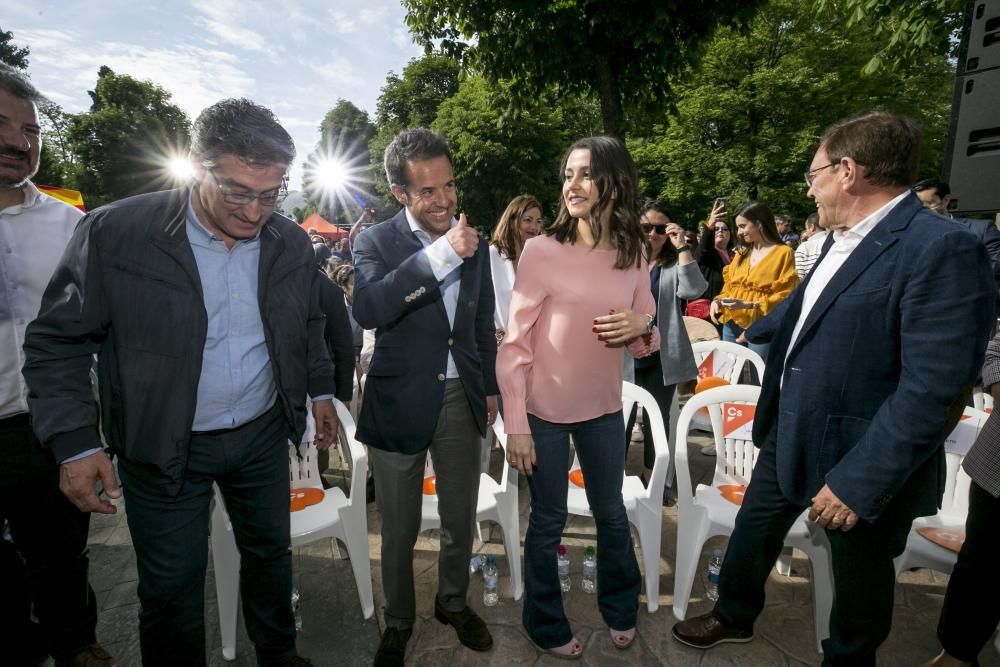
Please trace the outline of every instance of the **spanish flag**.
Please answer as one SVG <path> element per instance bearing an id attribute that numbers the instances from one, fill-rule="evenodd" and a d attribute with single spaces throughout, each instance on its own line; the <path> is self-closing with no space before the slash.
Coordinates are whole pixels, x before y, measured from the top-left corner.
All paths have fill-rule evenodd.
<path id="1" fill-rule="evenodd" d="M 75 207 L 81 211 L 86 212 L 82 195 L 79 191 L 51 186 L 41 185 L 35 184 L 39 191 Z"/>

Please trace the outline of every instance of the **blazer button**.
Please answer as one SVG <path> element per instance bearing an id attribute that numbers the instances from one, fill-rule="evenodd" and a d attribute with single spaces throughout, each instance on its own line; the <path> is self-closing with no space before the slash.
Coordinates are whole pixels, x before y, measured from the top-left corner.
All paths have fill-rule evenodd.
<path id="1" fill-rule="evenodd" d="M 453 338 L 449 338 L 447 342 L 449 347 L 453 346 L 454 341 Z"/>
<path id="2" fill-rule="evenodd" d="M 422 294 L 425 293 L 426 289 L 424 286 L 420 286 L 418 290 L 418 294 Z"/>
<path id="3" fill-rule="evenodd" d="M 408 295 L 404 297 L 404 301 L 408 303 L 412 301 L 412 296 L 410 295 Z"/>
<path id="4" fill-rule="evenodd" d="M 439 373 L 436 378 L 440 381 L 445 381 L 446 377 L 443 373 Z"/>

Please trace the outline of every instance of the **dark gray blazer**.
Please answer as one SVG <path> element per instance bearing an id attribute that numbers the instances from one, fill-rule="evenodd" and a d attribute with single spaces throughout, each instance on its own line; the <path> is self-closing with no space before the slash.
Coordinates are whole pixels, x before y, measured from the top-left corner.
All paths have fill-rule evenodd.
<path id="1" fill-rule="evenodd" d="M 999 404 L 990 415 L 982 429 L 978 438 L 964 459 L 963 466 L 974 482 L 989 493 L 995 498 L 1000 498 L 1000 411 Z M 982 373 L 984 390 L 988 392 L 991 386 L 1000 383 L 1000 331 L 988 344 Z"/>

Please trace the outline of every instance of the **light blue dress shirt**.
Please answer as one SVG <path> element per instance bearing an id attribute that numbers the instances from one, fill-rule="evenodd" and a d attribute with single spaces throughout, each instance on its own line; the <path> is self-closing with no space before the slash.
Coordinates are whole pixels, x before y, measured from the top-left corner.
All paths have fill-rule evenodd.
<path id="1" fill-rule="evenodd" d="M 230 248 L 200 222 L 189 201 L 186 230 L 200 276 L 208 322 L 194 421 L 192 431 L 201 431 L 233 428 L 250 421 L 267 411 L 276 401 L 276 389 L 258 301 L 258 277 L 261 242 L 259 234 L 251 239 L 239 240 Z"/>
<path id="2" fill-rule="evenodd" d="M 406 217 L 410 228 L 424 247 L 423 253 L 428 260 L 435 277 L 438 281 L 450 326 L 453 330 L 459 297 L 462 259 L 455 251 L 448 239 L 443 235 L 432 242 L 428 233 L 421 228 L 408 209 L 406 209 Z M 452 355 L 449 350 L 445 377 L 452 379 L 460 377 Z M 451 222 L 453 228 L 458 222 L 453 218 Z"/>

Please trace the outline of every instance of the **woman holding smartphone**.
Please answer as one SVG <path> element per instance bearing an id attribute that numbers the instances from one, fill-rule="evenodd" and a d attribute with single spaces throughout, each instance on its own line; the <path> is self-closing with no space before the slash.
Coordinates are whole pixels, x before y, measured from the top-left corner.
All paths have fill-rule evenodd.
<path id="1" fill-rule="evenodd" d="M 528 477 L 531 501 L 525 544 L 525 596 L 522 620 L 531 640 L 555 657 L 574 659 L 582 654 L 582 644 L 574 637 L 565 614 L 557 572 L 556 553 L 566 518 L 569 438 L 573 438 L 583 475 L 586 494 L 597 526 L 599 607 L 615 647 L 626 648 L 634 641 L 640 577 L 621 491 L 624 468 L 624 425 L 621 396 L 625 344 L 635 357 L 645 357 L 660 344 L 653 322 L 655 310 L 645 255 L 647 246 L 641 230 L 637 168 L 621 140 L 602 136 L 583 139 L 573 144 L 562 159 L 562 201 L 556 221 L 540 236 L 526 242 L 518 266 L 509 312 L 507 335 L 497 354 L 497 375 L 503 397 L 510 463 Z"/>
<path id="2" fill-rule="evenodd" d="M 795 267 L 793 250 L 781 242 L 772 213 L 766 205 L 750 200 L 735 212 L 736 231 L 744 246 L 724 269 L 724 287 L 711 303 L 711 316 L 714 323 L 723 323 L 723 340 L 747 345 L 766 361 L 769 344 L 753 344 L 746 341 L 744 333 L 754 322 L 770 312 L 789 295 L 799 282 Z"/>

